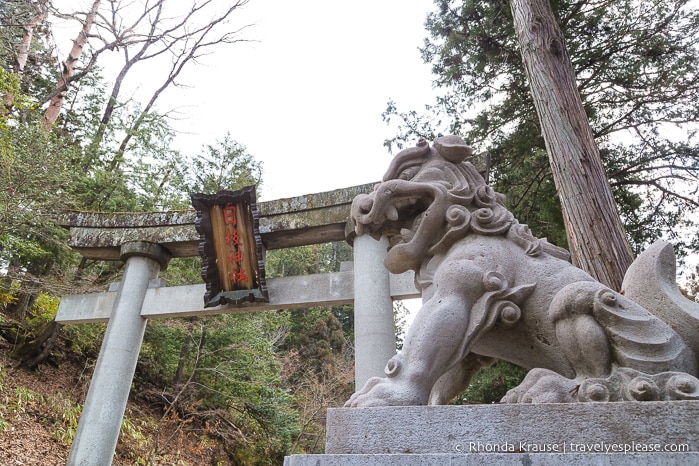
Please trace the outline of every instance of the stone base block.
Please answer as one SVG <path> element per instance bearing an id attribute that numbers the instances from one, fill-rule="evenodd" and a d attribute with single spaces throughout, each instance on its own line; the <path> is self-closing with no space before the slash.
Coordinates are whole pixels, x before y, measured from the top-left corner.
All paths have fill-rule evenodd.
<path id="1" fill-rule="evenodd" d="M 438 454 L 394 454 L 372 455 L 294 455 L 285 459 L 284 466 L 482 466 L 505 466 L 518 465 L 541 466 L 582 465 L 611 466 L 630 466 L 647 465 L 670 466 L 694 466 L 699 464 L 699 453 L 683 453 L 679 454 L 669 453 L 641 454 L 550 454 L 543 453 L 539 454 L 470 454 L 460 455 Z"/>
<path id="2" fill-rule="evenodd" d="M 699 464 L 699 401 L 674 401 L 670 402 L 620 402 L 610 403 L 524 404 L 328 409 L 326 455 L 302 455 L 287 457 L 288 466 L 323 465 L 414 465 L 528 464 L 537 465 L 570 464 L 630 465 L 635 464 Z"/>

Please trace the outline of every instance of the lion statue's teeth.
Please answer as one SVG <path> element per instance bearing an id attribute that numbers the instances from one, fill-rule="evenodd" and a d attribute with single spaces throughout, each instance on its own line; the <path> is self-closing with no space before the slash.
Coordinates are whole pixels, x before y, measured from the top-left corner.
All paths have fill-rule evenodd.
<path id="1" fill-rule="evenodd" d="M 398 220 L 399 216 L 398 209 L 394 206 L 388 206 L 386 210 L 386 216 L 390 221 L 394 221 Z"/>

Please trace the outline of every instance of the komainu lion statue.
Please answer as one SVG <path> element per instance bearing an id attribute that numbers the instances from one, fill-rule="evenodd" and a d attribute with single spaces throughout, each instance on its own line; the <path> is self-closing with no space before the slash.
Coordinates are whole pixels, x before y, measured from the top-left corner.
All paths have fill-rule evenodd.
<path id="1" fill-rule="evenodd" d="M 509 391 L 502 401 L 523 403 L 595 401 L 699 399 L 697 355 L 699 347 L 699 305 L 681 296 L 675 284 L 675 261 L 671 246 L 661 241 L 642 254 L 627 273 L 622 293 L 611 290 L 568 262 L 568 252 L 533 236 L 526 225 L 519 224 L 504 205 L 504 196 L 493 191 L 468 160 L 473 150 L 458 136 L 437 137 L 432 147 L 424 140 L 396 155 L 382 181 L 371 194 L 357 196 L 351 208 L 357 234 L 386 235 L 390 242 L 384 264 L 390 272 L 397 274 L 414 269 L 416 286 L 422 293 L 423 305 L 410 328 L 401 352 L 387 362 L 384 378 L 372 378 L 349 399 L 346 407 L 445 404 L 467 387 L 472 374 L 497 359 L 506 360 L 530 370 L 521 385 Z"/>

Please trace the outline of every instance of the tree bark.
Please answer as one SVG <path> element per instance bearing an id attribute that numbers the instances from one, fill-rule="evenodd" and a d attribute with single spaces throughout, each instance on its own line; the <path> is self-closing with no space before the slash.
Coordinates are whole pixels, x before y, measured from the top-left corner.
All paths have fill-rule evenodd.
<path id="1" fill-rule="evenodd" d="M 633 260 L 633 254 L 624 230 L 599 153 L 576 84 L 573 68 L 565 47 L 564 40 L 548 0 L 510 0 L 516 33 L 554 177 L 562 207 L 568 240 L 574 264 L 591 274 L 594 278 L 615 290 L 620 290 L 624 274 Z"/>
<path id="2" fill-rule="evenodd" d="M 18 345 L 11 353 L 11 356 L 19 361 L 19 366 L 32 370 L 48 359 L 59 335 L 62 325 L 54 320 L 47 323 L 37 335 L 32 339 L 27 340 Z"/>
<path id="3" fill-rule="evenodd" d="M 23 34 L 21 42 L 17 49 L 17 54 L 14 66 L 15 72 L 21 75 L 24 71 L 29 54 L 30 47 L 34 31 L 37 26 L 47 19 L 48 13 L 47 0 L 40 0 L 32 5 L 37 15 L 23 25 Z"/>
<path id="4" fill-rule="evenodd" d="M 59 115 L 67 93 L 69 85 L 75 73 L 75 67 L 82 53 L 83 48 L 87 42 L 88 36 L 94 22 L 99 6 L 101 0 L 95 0 L 90 10 L 86 16 L 82 29 L 74 41 L 70 52 L 63 65 L 62 73 L 55 87 L 55 94 L 51 100 L 47 109 L 42 118 L 41 126 L 44 131 L 49 131 L 57 119 Z"/>
<path id="5" fill-rule="evenodd" d="M 26 318 L 36 302 L 39 293 L 36 291 L 27 291 L 20 288 L 18 292 L 13 293 L 16 300 L 7 306 L 7 313 L 14 316 L 20 321 Z"/>
<path id="6" fill-rule="evenodd" d="M 33 33 L 37 26 L 47 19 L 48 15 L 47 0 L 39 0 L 38 2 L 32 3 L 31 7 L 34 8 L 36 15 L 22 25 L 23 32 L 21 41 L 17 48 L 15 60 L 13 66 L 14 72 L 21 77 L 23 74 L 28 59 L 31 42 L 33 38 Z M 4 116 L 9 112 L 14 104 L 15 96 L 11 91 L 2 96 L 2 102 L 5 108 L 0 110 Z"/>

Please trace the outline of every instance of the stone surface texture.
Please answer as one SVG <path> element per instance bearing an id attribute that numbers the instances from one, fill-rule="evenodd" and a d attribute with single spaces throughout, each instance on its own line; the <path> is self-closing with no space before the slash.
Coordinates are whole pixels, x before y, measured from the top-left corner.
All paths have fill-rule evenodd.
<path id="1" fill-rule="evenodd" d="M 283 466 L 474 466 L 478 465 L 489 466 L 510 466 L 514 465 L 533 466 L 586 465 L 607 466 L 627 466 L 650 465 L 675 466 L 694 466 L 699 463 L 699 453 L 685 453 L 679 454 L 669 453 L 620 455 L 608 454 L 512 454 L 423 454 L 419 455 L 403 454 L 363 455 L 303 455 L 287 457 Z"/>
<path id="2" fill-rule="evenodd" d="M 122 421 L 146 326 L 146 320 L 140 316 L 140 312 L 150 281 L 156 279 L 161 268 L 167 265 L 169 253 L 159 246 L 149 243 L 126 244 L 122 245 L 122 256 L 126 263 L 121 286 L 115 299 L 114 306 L 105 334 L 71 449 L 67 464 L 71 466 L 84 465 L 102 466 L 111 464 L 116 447 Z"/>
<path id="3" fill-rule="evenodd" d="M 661 400 L 699 399 L 697 355 L 699 351 L 699 313 L 696 305 L 683 297 L 667 283 L 674 274 L 674 260 L 665 257 L 672 248 L 661 241 L 638 259 L 641 265 L 627 277 L 626 294 L 608 288 L 568 262 L 568 252 L 532 235 L 528 227 L 519 223 L 504 205 L 504 196 L 492 190 L 469 160 L 473 150 L 458 136 L 437 137 L 432 146 L 422 139 L 416 146 L 398 153 L 391 163 L 381 183 L 371 193 L 357 195 L 352 205 L 352 217 L 357 235 L 385 236 L 390 244 L 383 264 L 395 275 L 413 269 L 417 289 L 422 292 L 423 305 L 409 329 L 401 352 L 386 363 L 385 377 L 373 377 L 348 400 L 347 407 L 395 406 L 445 404 L 465 389 L 478 368 L 492 363 L 493 358 L 509 361 L 531 370 L 522 384 L 508 393 L 502 401 L 514 403 L 551 403 L 584 401 Z M 672 272 L 663 271 L 663 262 L 672 262 Z M 634 291 L 640 289 L 655 290 L 648 293 Z M 663 299 L 655 294 L 673 295 Z"/>
<path id="4" fill-rule="evenodd" d="M 287 458 L 288 466 L 372 465 L 509 465 L 514 464 L 537 465 L 584 464 L 609 465 L 635 465 L 639 464 L 690 465 L 699 462 L 699 401 L 656 402 L 658 401 L 606 403 L 513 404 L 457 406 L 425 406 L 328 409 L 326 455 L 300 455 Z"/>
<path id="5" fill-rule="evenodd" d="M 329 409 L 327 415 L 326 454 L 419 454 L 488 453 L 500 446 L 507 445 L 504 452 L 537 453 L 531 449 L 536 446 L 558 446 L 559 452 L 576 453 L 571 445 L 660 445 L 680 449 L 679 445 L 688 452 L 699 452 L 699 401 L 657 402 L 609 402 L 603 406 L 597 403 L 516 404 L 453 406 L 425 406 Z M 470 443 L 476 444 L 472 450 Z M 481 444 L 481 451 L 476 451 Z"/>
<path id="6" fill-rule="evenodd" d="M 141 311 L 141 316 L 147 319 L 211 315 L 227 313 L 299 308 L 350 304 L 354 303 L 354 271 L 351 262 L 346 264 L 348 269 L 333 273 L 304 275 L 272 278 L 267 280 L 270 297 L 269 303 L 246 303 L 240 307 L 220 306 L 204 308 L 203 296 L 206 290 L 205 284 L 166 287 L 161 283 L 157 286 L 149 286 Z M 119 287 L 117 283 L 106 292 L 77 295 L 69 295 L 62 297 L 56 318 L 61 324 L 70 324 L 100 322 L 108 322 Z M 420 298 L 420 295 L 413 284 L 414 273 L 408 272 L 404 274 L 389 276 L 389 292 L 392 300 Z M 396 340 L 393 333 L 389 339 L 392 346 Z"/>

